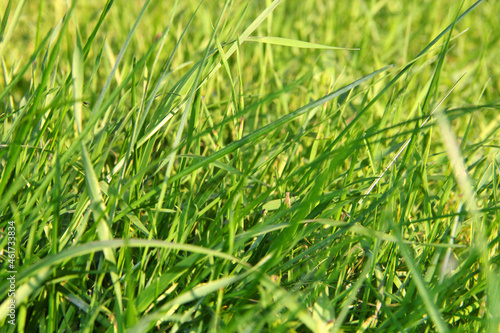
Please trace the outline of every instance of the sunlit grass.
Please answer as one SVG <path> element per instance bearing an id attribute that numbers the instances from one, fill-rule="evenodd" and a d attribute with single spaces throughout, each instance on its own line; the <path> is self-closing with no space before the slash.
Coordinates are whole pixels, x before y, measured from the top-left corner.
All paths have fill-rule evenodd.
<path id="1" fill-rule="evenodd" d="M 433 331 L 496 332 L 500 326 L 500 276 L 498 266 L 498 139 L 500 24 L 496 17 L 500 4 L 493 1 L 390 2 L 386 1 L 228 1 L 224 2 L 166 1 L 79 3 L 9 1 L 2 6 L 0 53 L 2 72 L 0 91 L 0 227 L 2 231 L 1 332 L 80 332 L 228 332 Z M 9 248 L 8 227 L 15 224 L 16 326 L 9 324 Z"/>

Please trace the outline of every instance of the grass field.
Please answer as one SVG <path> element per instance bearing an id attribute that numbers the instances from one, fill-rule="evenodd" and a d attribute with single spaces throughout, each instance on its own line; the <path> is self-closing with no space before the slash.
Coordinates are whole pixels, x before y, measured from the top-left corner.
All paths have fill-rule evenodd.
<path id="1" fill-rule="evenodd" d="M 380 0 L 326 1 L 271 0 L 263 1 L 45 1 L 5 0 L 1 2 L 0 49 L 0 234 L 0 332 L 375 332 L 499 332 L 500 326 L 499 184 L 500 36 L 500 1 L 390 1 Z"/>

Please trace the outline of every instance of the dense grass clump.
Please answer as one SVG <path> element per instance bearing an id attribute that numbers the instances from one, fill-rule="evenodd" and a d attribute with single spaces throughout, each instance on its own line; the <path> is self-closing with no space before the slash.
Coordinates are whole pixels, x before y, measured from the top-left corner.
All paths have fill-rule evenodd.
<path id="1" fill-rule="evenodd" d="M 78 2 L 6 0 L 1 4 L 0 55 L 2 77 L 0 81 L 0 227 L 1 233 L 0 332 L 245 332 L 430 331 L 497 332 L 500 328 L 499 184 L 500 26 L 498 1 L 237 1 L 138 1 Z"/>

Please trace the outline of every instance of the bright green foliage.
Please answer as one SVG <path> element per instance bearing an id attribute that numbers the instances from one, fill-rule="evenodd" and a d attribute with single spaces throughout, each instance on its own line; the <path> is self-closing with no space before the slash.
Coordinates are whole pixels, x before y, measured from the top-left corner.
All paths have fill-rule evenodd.
<path id="1" fill-rule="evenodd" d="M 497 332 L 500 328 L 499 184 L 500 36 L 500 1 L 300 1 L 296 0 L 238 1 L 20 1 L 6 0 L 0 5 L 0 233 L 0 332 L 289 332 L 426 331 Z M 11 275 L 15 273 L 15 325 L 11 325 L 8 311 Z"/>

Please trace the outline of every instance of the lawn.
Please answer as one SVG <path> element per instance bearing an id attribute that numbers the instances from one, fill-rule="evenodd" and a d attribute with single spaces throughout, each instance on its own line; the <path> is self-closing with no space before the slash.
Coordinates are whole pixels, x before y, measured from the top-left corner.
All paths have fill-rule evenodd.
<path id="1" fill-rule="evenodd" d="M 320 1 L 277 0 L 177 1 L 48 1 L 4 0 L 0 5 L 0 252 L 0 332 L 375 332 L 498 332 L 500 328 L 500 256 L 499 252 L 500 130 L 500 1 L 388 1 L 384 0 Z"/>

